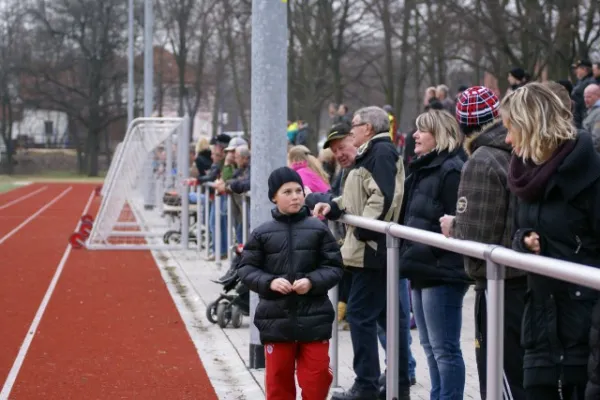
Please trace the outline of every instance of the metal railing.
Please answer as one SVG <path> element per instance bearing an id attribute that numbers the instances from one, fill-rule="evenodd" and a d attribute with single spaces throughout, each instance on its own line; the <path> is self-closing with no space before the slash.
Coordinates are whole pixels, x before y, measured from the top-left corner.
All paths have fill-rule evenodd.
<path id="1" fill-rule="evenodd" d="M 414 241 L 485 261 L 487 270 L 487 399 L 492 400 L 502 400 L 502 389 L 504 350 L 503 335 L 497 334 L 504 331 L 504 305 L 505 267 L 510 267 L 600 290 L 600 270 L 589 266 L 536 255 L 519 253 L 501 246 L 485 244 L 471 241 L 448 238 L 440 234 L 401 225 L 346 214 L 339 221 L 349 225 L 385 234 L 387 238 L 387 323 L 386 330 L 387 342 L 386 346 L 387 360 L 387 400 L 398 398 L 399 390 L 398 382 L 399 334 L 399 286 L 400 272 L 399 257 L 400 239 Z M 334 376 L 332 387 L 338 387 L 338 354 L 337 315 L 336 315 L 330 349 L 331 363 Z M 220 201 L 215 201 L 215 238 L 216 262 L 221 263 L 218 254 L 220 247 Z M 215 186 L 209 183 L 197 188 L 197 193 L 205 192 L 205 226 L 208 227 L 208 208 L 209 188 Z M 244 214 L 242 223 L 245 243 L 248 233 L 247 200 L 244 196 Z M 228 214 L 227 225 L 229 243 L 233 231 L 232 218 Z M 338 296 L 337 286 L 329 293 L 332 300 L 336 305 Z M 209 244 L 208 233 L 205 237 L 205 250 L 208 255 Z M 231 202 L 230 196 L 228 196 L 229 211 Z M 198 216 L 201 207 L 198 200 Z M 219 195 L 215 194 L 214 199 L 219 200 Z"/>
<path id="2" fill-rule="evenodd" d="M 347 224 L 385 234 L 387 238 L 387 324 L 386 328 L 387 344 L 387 399 L 390 400 L 398 397 L 397 365 L 399 336 L 398 328 L 399 316 L 398 292 L 399 266 L 399 239 L 410 240 L 486 261 L 487 275 L 487 373 L 486 377 L 487 387 L 487 399 L 492 400 L 502 400 L 503 356 L 503 335 L 498 333 L 504 331 L 504 291 L 505 267 L 510 267 L 600 290 L 600 269 L 574 263 L 536 255 L 519 253 L 497 245 L 488 245 L 476 242 L 447 238 L 440 234 L 408 227 L 394 223 L 389 223 L 345 214 L 340 220 Z"/>

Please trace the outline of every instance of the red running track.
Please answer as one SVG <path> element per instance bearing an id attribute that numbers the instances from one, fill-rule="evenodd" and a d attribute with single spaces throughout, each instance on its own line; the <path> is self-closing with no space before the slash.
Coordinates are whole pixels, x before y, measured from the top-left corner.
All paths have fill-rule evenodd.
<path id="1" fill-rule="evenodd" d="M 82 249 L 71 252 L 14 383 L 10 399 L 188 399 L 213 400 L 217 397 L 191 340 L 151 254 L 145 251 L 90 251 Z M 24 278 L 19 290 L 11 290 L 11 321 L 0 313 L 0 329 L 11 332 L 10 339 L 0 341 L 0 374 L 3 383 L 66 247 L 68 237 L 74 228 L 93 187 L 89 185 L 74 185 L 73 191 L 12 238 L 11 253 L 14 246 L 25 246 L 29 234 L 35 229 L 46 232 L 55 231 L 54 237 L 46 237 L 47 245 L 27 258 L 27 262 L 18 254 L 11 256 L 11 264 L 16 265 Z M 46 214 L 62 214 L 65 226 L 49 223 Z M 0 290 L 13 287 L 0 275 Z M 95 197 L 90 212 L 95 215 L 100 201 Z M 8 309 L 3 304 L 7 296 L 0 298 L 0 310 Z M 4 254 L 8 240 L 0 248 L 0 254 Z M 0 274 L 6 273 L 6 268 L 0 268 Z M 33 294 L 30 285 L 37 286 Z"/>

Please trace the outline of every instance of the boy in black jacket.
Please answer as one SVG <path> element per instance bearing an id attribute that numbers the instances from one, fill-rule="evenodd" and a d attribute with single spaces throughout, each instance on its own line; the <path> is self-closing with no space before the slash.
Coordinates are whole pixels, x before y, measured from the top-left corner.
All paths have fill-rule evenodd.
<path id="1" fill-rule="evenodd" d="M 337 243 L 325 224 L 312 216 L 304 204 L 304 191 L 301 178 L 295 171 L 285 166 L 272 172 L 268 180 L 269 197 L 276 205 L 272 212 L 273 220 L 261 225 L 253 231 L 244 247 L 238 274 L 245 285 L 259 294 L 260 300 L 255 312 L 254 322 L 260 333 L 261 342 L 265 345 L 266 371 L 266 400 L 287 400 L 297 398 L 294 374 L 297 364 L 297 376 L 305 400 L 326 400 L 332 380 L 328 352 L 335 313 L 327 292 L 338 283 L 342 276 L 342 257 Z"/>

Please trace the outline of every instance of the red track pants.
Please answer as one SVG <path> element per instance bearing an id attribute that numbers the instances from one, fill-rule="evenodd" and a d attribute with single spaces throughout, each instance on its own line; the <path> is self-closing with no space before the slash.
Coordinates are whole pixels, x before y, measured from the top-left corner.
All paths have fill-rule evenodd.
<path id="1" fill-rule="evenodd" d="M 265 374 L 266 400 L 296 400 L 296 388 L 294 373 L 297 369 L 297 377 L 302 393 L 302 400 L 326 400 L 333 377 L 329 364 L 329 341 L 318 341 L 320 342 L 300 343 L 295 342 L 285 343 L 265 343 Z"/>

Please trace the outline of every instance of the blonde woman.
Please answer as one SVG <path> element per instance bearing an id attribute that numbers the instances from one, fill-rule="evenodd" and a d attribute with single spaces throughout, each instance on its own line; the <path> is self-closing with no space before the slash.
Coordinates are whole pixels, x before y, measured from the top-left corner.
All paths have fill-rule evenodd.
<path id="1" fill-rule="evenodd" d="M 404 241 L 400 251 L 400 269 L 402 277 L 410 280 L 412 292 L 412 305 L 421 344 L 427 357 L 431 384 L 431 399 L 462 400 L 465 382 L 465 366 L 460 345 L 463 300 L 469 284 L 469 280 L 464 270 L 463 259 L 459 254 L 410 241 Z M 416 121 L 417 130 L 414 134 L 416 158 L 409 164 L 405 184 L 405 192 L 400 219 L 404 225 L 437 233 L 441 232 L 439 218 L 446 214 L 454 215 L 457 201 L 457 194 L 463 162 L 459 155 L 461 135 L 457 121 L 449 112 L 440 110 L 431 110 L 420 115 Z"/>
<path id="2" fill-rule="evenodd" d="M 288 166 L 296 171 L 302 179 L 304 186 L 308 188 L 311 192 L 318 193 L 323 193 L 330 190 L 329 179 L 328 175 L 324 170 L 319 160 L 311 154 L 309 149 L 301 145 L 291 147 L 288 153 Z"/>
<path id="3" fill-rule="evenodd" d="M 502 101 L 500 113 L 507 130 L 506 143 L 512 145 L 513 153 L 509 166 L 508 185 L 518 199 L 515 222 L 517 230 L 513 238 L 513 248 L 519 251 L 600 267 L 600 210 L 597 204 L 600 193 L 600 158 L 594 149 L 591 138 L 587 133 L 577 133 L 572 121 L 572 114 L 563 101 L 544 84 L 530 83 L 512 92 Z M 586 367 L 590 350 L 588 343 L 592 310 L 597 297 L 597 291 L 539 275 L 529 274 L 522 328 L 522 344 L 525 349 L 524 366 L 524 385 L 528 399 L 541 399 L 545 400 L 583 398 L 587 379 Z M 592 349 L 589 371 L 598 371 L 598 349 Z M 600 340 L 595 329 L 596 343 Z"/>

